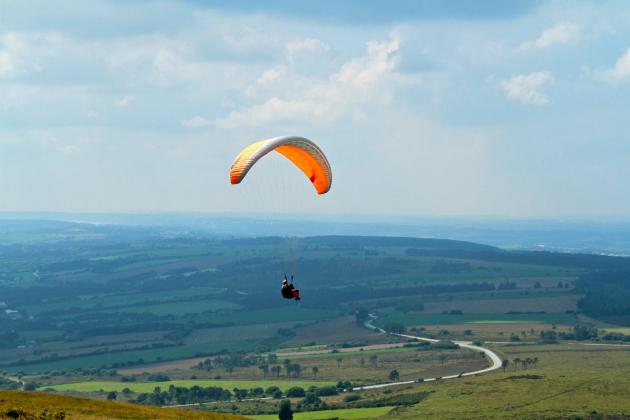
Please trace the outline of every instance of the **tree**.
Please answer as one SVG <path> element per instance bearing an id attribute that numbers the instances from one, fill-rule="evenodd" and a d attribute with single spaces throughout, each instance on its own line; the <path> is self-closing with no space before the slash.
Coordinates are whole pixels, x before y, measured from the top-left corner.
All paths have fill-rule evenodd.
<path id="1" fill-rule="evenodd" d="M 265 364 L 263 364 L 259 366 L 259 368 L 262 372 L 263 374 L 263 376 L 265 379 L 269 371 L 269 365 Z"/>
<path id="2" fill-rule="evenodd" d="M 336 360 L 338 368 L 340 368 L 341 365 L 343 360 L 342 358 L 337 358 Z"/>
<path id="3" fill-rule="evenodd" d="M 512 364 L 516 367 L 520 366 L 521 360 L 520 358 L 515 358 L 514 360 L 513 358 Z"/>
<path id="4" fill-rule="evenodd" d="M 397 370 L 393 370 L 389 373 L 389 377 L 390 381 L 394 382 L 398 381 L 400 376 L 398 371 Z"/>
<path id="5" fill-rule="evenodd" d="M 301 372 L 302 370 L 302 366 L 296 363 L 297 364 L 290 364 L 286 367 L 287 371 L 287 376 L 300 377 Z"/>
<path id="6" fill-rule="evenodd" d="M 280 404 L 278 416 L 279 416 L 279 420 L 292 420 L 293 418 L 293 412 L 291 408 L 291 404 L 290 400 L 283 400 Z"/>
<path id="7" fill-rule="evenodd" d="M 371 364 L 374 369 L 375 367 L 376 369 L 377 365 L 378 356 L 374 354 L 375 355 L 370 356 L 369 361 L 370 359 L 370 364 Z"/>
<path id="8" fill-rule="evenodd" d="M 509 365 L 509 361 L 508 359 L 504 359 L 503 361 L 502 359 L 502 366 L 504 373 L 505 371 Z"/>
<path id="9" fill-rule="evenodd" d="M 275 365 L 271 367 L 271 371 L 277 378 L 280 376 L 281 368 L 282 370 L 281 366 L 277 365 Z"/>
<path id="10" fill-rule="evenodd" d="M 445 354 L 440 354 L 439 359 L 441 365 L 445 365 L 443 364 L 448 360 L 448 356 Z"/>
<path id="11" fill-rule="evenodd" d="M 396 322 L 390 322 L 392 321 L 385 323 L 384 330 L 391 333 L 400 334 L 404 334 L 405 330 L 404 326 L 400 323 Z"/>
<path id="12" fill-rule="evenodd" d="M 107 394 L 107 400 L 116 400 L 117 396 L 117 392 L 116 391 L 112 391 Z"/>
<path id="13" fill-rule="evenodd" d="M 319 369 L 317 366 L 313 366 L 312 368 L 312 372 L 315 379 L 316 378 L 318 373 Z"/>
<path id="14" fill-rule="evenodd" d="M 361 367 L 365 367 L 365 359 L 362 357 L 360 360 L 360 365 Z"/>

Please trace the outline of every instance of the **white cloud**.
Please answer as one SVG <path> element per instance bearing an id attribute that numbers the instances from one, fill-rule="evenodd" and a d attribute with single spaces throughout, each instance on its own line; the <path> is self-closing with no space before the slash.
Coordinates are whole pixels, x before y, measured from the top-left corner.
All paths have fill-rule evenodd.
<path id="1" fill-rule="evenodd" d="M 7 78 L 12 74 L 14 67 L 13 61 L 8 53 L 0 50 L 0 78 Z"/>
<path id="2" fill-rule="evenodd" d="M 541 71 L 528 74 L 512 76 L 510 79 L 501 81 L 501 86 L 511 100 L 515 100 L 528 105 L 544 105 L 549 103 L 549 99 L 545 94 L 540 91 L 540 88 L 549 83 L 553 82 L 554 78 L 551 72 L 545 71 Z"/>
<path id="3" fill-rule="evenodd" d="M 399 50 L 399 41 L 395 36 L 384 42 L 369 42 L 366 56 L 350 60 L 341 66 L 338 72 L 323 81 L 308 85 L 301 91 L 290 90 L 285 98 L 274 96 L 265 100 L 261 103 L 232 112 L 224 118 L 215 119 L 214 124 L 219 127 L 231 128 L 243 125 L 257 125 L 268 124 L 275 121 L 316 121 L 333 120 L 347 112 L 354 111 L 358 105 L 365 102 L 372 97 L 377 97 L 379 102 L 385 102 L 388 96 L 388 89 L 379 89 L 381 83 L 386 84 L 396 65 L 395 53 Z"/>
<path id="4" fill-rule="evenodd" d="M 60 150 L 63 155 L 68 156 L 79 152 L 80 150 L 80 148 L 78 146 L 74 145 L 67 145 L 63 147 Z"/>
<path id="5" fill-rule="evenodd" d="M 605 76 L 609 79 L 618 81 L 625 80 L 630 80 L 630 47 L 616 62 L 615 66 L 611 69 L 605 72 Z"/>
<path id="6" fill-rule="evenodd" d="M 541 35 L 535 40 L 527 41 L 520 45 L 522 49 L 530 49 L 535 48 L 542 49 L 550 47 L 554 45 L 565 44 L 572 42 L 578 39 L 581 31 L 579 26 L 574 24 L 559 24 L 543 31 Z"/>
<path id="7" fill-rule="evenodd" d="M 311 52 L 319 50 L 320 51 L 327 51 L 331 48 L 326 44 L 318 39 L 309 38 L 305 39 L 287 42 L 285 48 L 289 57 L 292 57 L 297 54 L 304 51 L 309 51 Z"/>
<path id="8" fill-rule="evenodd" d="M 196 116 L 188 120 L 182 121 L 182 126 L 188 128 L 199 128 L 207 126 L 210 124 L 210 121 L 203 117 L 199 116 Z"/>
<path id="9" fill-rule="evenodd" d="M 117 107 L 124 108 L 128 107 L 135 99 L 135 96 L 131 95 L 126 95 L 121 98 L 115 101 L 115 104 Z"/>
<path id="10" fill-rule="evenodd" d="M 259 85 L 267 85 L 275 81 L 286 74 L 286 66 L 275 66 L 263 72 L 263 74 L 257 79 L 256 83 Z"/>

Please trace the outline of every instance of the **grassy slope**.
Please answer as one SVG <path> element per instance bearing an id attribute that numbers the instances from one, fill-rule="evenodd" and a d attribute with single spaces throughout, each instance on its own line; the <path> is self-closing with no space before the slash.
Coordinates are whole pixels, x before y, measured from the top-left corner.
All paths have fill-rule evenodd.
<path id="1" fill-rule="evenodd" d="M 163 409 L 145 406 L 71 397 L 35 392 L 0 391 L 0 418 L 7 418 L 7 411 L 18 408 L 34 418 L 38 418 L 44 410 L 52 414 L 64 412 L 66 418 L 79 420 L 98 419 L 179 419 L 183 418 L 190 419 L 213 419 L 218 420 L 243 418 L 235 416 L 177 409 Z"/>

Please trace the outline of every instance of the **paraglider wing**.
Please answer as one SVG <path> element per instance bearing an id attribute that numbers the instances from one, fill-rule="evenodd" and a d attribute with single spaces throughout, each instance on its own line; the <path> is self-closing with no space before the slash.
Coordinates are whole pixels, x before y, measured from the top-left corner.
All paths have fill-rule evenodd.
<path id="1" fill-rule="evenodd" d="M 230 171 L 230 180 L 232 184 L 240 183 L 254 164 L 265 155 L 274 150 L 283 155 L 296 165 L 311 181 L 318 194 L 324 194 L 329 191 L 332 183 L 332 173 L 329 162 L 319 147 L 312 141 L 302 137 L 287 136 L 278 137 L 253 143 L 242 150 L 235 159 Z"/>

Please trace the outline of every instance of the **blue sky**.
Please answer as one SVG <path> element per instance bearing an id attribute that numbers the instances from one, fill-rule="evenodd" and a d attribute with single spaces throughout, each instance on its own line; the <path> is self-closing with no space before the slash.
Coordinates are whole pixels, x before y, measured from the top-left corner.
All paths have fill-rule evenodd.
<path id="1" fill-rule="evenodd" d="M 317 1 L 124 1 L 0 1 L 0 211 L 54 211 L 143 212 L 150 211 L 346 213 L 421 215 L 620 218 L 630 214 L 630 137 L 630 6 L 627 2 L 533 1 Z M 331 159 L 335 178 L 331 193 L 317 198 L 306 180 L 283 159 L 272 157 L 261 162 L 237 188 L 228 184 L 229 165 L 240 148 L 255 140 L 286 134 L 302 135 L 317 141 Z"/>

